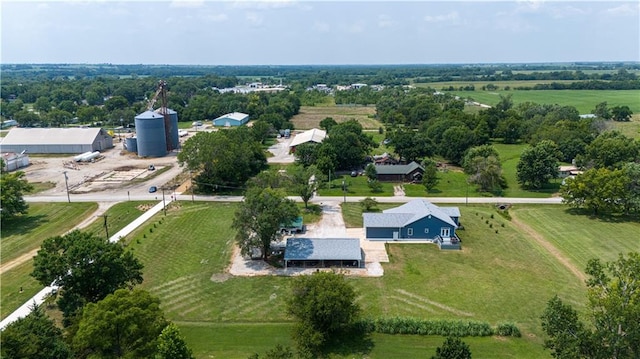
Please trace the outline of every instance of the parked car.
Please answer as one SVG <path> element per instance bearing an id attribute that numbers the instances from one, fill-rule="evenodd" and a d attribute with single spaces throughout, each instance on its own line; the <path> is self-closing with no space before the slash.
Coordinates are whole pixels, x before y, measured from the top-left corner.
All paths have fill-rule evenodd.
<path id="1" fill-rule="evenodd" d="M 151 171 L 155 170 L 155 167 L 152 163 L 150 166 L 149 164 L 148 170 Z"/>
<path id="2" fill-rule="evenodd" d="M 148 191 L 150 192 L 148 193 L 153 193 L 157 192 L 157 187 L 155 186 L 151 186 Z"/>
<path id="3" fill-rule="evenodd" d="M 356 177 L 358 176 L 358 172 L 356 171 L 352 171 L 350 175 L 352 176 L 350 177 Z"/>

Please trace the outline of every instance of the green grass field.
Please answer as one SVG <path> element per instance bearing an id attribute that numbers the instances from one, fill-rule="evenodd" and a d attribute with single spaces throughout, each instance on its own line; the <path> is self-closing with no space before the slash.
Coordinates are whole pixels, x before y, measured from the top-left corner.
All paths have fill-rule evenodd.
<path id="1" fill-rule="evenodd" d="M 468 338 L 476 357 L 532 358 L 549 357 L 542 349 L 542 334 L 539 318 L 548 300 L 556 293 L 582 311 L 585 304 L 585 289 L 581 281 L 567 270 L 553 255 L 511 223 L 499 216 L 490 205 L 460 206 L 464 228 L 459 234 L 463 241 L 463 250 L 459 252 L 442 252 L 432 245 L 389 244 L 388 249 L 391 262 L 383 265 L 386 274 L 380 278 L 348 278 L 359 293 L 358 300 L 366 316 L 407 316 L 450 319 L 457 318 L 486 321 L 492 324 L 514 321 L 524 333 L 521 339 Z M 233 277 L 224 272 L 229 263 L 234 234 L 230 227 L 236 204 L 185 202 L 168 211 L 166 218 L 161 213 L 128 238 L 129 248 L 145 263 L 143 287 L 160 297 L 167 317 L 178 323 L 198 358 L 218 357 L 244 358 L 255 352 L 264 352 L 278 343 L 291 343 L 287 331 L 291 322 L 282 309 L 290 280 L 285 277 Z M 568 214 L 563 206 L 520 206 L 513 210 L 523 222 L 529 223 L 527 212 L 545 214 L 538 226 L 532 219 L 530 225 L 543 233 L 542 228 L 549 228 L 550 236 L 555 229 L 573 221 L 584 230 L 570 238 L 583 243 L 583 253 L 612 257 L 620 250 L 629 249 L 628 238 L 640 229 L 637 222 L 613 228 L 607 221 L 593 221 Z M 365 355 L 354 353 L 337 353 L 336 358 L 366 357 L 370 358 L 411 357 L 426 352 L 430 355 L 443 338 L 373 335 L 373 348 Z M 344 211 L 347 224 L 361 219 L 361 209 L 357 203 L 347 203 Z M 613 231 L 622 235 L 610 236 L 606 248 L 596 247 L 602 234 Z M 556 236 L 564 238 L 570 227 Z M 500 345 L 500 354 L 495 353 L 496 345 Z"/>
<path id="2" fill-rule="evenodd" d="M 582 114 L 591 113 L 597 104 L 606 101 L 609 107 L 620 105 L 628 105 L 633 113 L 640 113 L 640 90 L 553 90 L 519 91 L 477 91 L 454 91 L 455 94 L 463 98 L 472 98 L 478 102 L 490 105 L 494 105 L 498 103 L 501 95 L 506 96 L 511 94 L 514 104 L 525 102 L 532 102 L 540 104 L 556 104 L 568 106 L 574 106 Z"/>

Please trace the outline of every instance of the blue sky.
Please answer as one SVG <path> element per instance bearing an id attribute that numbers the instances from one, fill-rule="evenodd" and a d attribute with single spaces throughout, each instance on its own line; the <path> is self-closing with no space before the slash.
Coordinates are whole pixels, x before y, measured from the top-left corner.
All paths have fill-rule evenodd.
<path id="1" fill-rule="evenodd" d="M 105 63 L 128 64 L 275 65 L 320 64 L 402 64 L 609 61 L 640 61 L 640 1 L 414 1 L 402 2 L 380 1 L 180 1 L 10 1 L 2 0 L 1 5 L 1 63 Z"/>

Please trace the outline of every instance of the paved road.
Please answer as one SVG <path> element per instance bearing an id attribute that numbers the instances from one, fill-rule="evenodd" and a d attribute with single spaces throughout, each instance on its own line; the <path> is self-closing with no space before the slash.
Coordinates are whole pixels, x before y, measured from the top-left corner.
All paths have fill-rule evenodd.
<path id="1" fill-rule="evenodd" d="M 563 199 L 559 197 L 543 198 L 516 198 L 494 197 L 417 197 L 395 196 L 388 196 L 384 197 L 373 197 L 380 203 L 403 203 L 414 199 L 421 198 L 426 199 L 434 203 L 440 203 L 475 204 L 486 203 L 493 204 L 500 203 L 523 204 L 561 204 Z M 162 200 L 163 196 L 162 192 L 141 194 L 132 194 L 128 195 L 126 192 L 123 194 L 112 193 L 104 194 L 99 193 L 77 194 L 72 194 L 70 197 L 71 202 L 121 202 L 131 200 Z M 222 196 L 186 195 L 178 194 L 175 196 L 178 201 L 208 201 L 231 202 L 240 202 L 244 198 L 241 196 Z M 346 198 L 346 202 L 358 202 L 366 197 L 356 196 L 317 196 L 311 200 L 312 203 L 333 202 L 343 202 Z M 26 202 L 67 202 L 66 194 L 56 194 L 54 195 L 47 195 L 25 196 Z M 168 200 L 175 194 L 172 192 L 164 192 L 165 199 Z M 300 202 L 302 200 L 297 196 L 290 196 L 292 200 Z"/>

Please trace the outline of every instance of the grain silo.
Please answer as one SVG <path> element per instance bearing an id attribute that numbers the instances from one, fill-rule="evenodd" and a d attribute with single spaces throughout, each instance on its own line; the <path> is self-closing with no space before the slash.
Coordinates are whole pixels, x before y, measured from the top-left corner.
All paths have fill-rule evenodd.
<path id="1" fill-rule="evenodd" d="M 178 116 L 177 112 L 169 108 L 166 108 L 166 112 L 169 117 L 169 129 L 165 128 L 165 131 L 169 132 L 168 140 L 170 140 L 170 146 L 167 146 L 168 151 L 179 148 L 179 143 Z M 162 116 L 164 108 L 162 107 L 154 111 Z"/>
<path id="2" fill-rule="evenodd" d="M 135 137 L 127 137 L 125 140 L 125 147 L 129 152 L 133 152 L 137 153 L 138 152 L 137 145 L 137 138 Z"/>
<path id="3" fill-rule="evenodd" d="M 137 152 L 139 157 L 161 157 L 167 155 L 167 147 L 164 116 L 152 111 L 147 111 L 135 117 L 135 122 L 137 141 Z"/>

